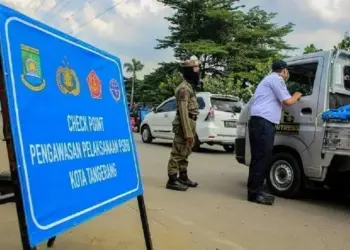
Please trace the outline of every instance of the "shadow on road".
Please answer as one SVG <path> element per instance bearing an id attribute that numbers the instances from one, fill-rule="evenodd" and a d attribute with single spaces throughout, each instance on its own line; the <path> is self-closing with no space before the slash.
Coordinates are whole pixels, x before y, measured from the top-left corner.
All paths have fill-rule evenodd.
<path id="1" fill-rule="evenodd" d="M 334 209 L 338 211 L 342 211 L 345 213 L 349 213 L 350 203 L 350 196 L 345 194 L 335 194 L 329 190 L 306 190 L 301 197 L 294 199 L 285 199 L 291 202 L 296 202 L 300 204 L 304 204 L 317 206 L 329 209 Z M 246 193 L 246 181 L 240 181 L 238 184 L 239 188 L 242 188 Z M 236 195 L 237 197 L 241 198 L 241 195 Z M 267 189 L 266 187 L 266 191 L 268 191 Z"/>
<path id="2" fill-rule="evenodd" d="M 347 211 L 345 212 L 350 212 L 349 210 L 350 206 L 350 199 L 349 195 L 345 194 L 335 194 L 335 193 L 328 190 L 317 191 L 311 190 L 309 190 L 305 192 L 305 194 L 298 200 L 301 202 L 307 202 L 308 204 L 312 204 L 324 207 L 334 208 L 338 210 L 343 209 Z"/>
<path id="3" fill-rule="evenodd" d="M 205 146 L 207 147 L 201 147 L 199 151 L 195 153 L 203 153 L 220 154 L 226 154 L 224 155 L 230 154 L 234 154 L 232 153 L 228 153 L 222 150 L 217 149 L 213 148 L 209 148 L 209 146 Z M 172 147 L 172 143 L 170 142 L 153 142 L 152 145 L 158 146 L 171 148 Z"/>

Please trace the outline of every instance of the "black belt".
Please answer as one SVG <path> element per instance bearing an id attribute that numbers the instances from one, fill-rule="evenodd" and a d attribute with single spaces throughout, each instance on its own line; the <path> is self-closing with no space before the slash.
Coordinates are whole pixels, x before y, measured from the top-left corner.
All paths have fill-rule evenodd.
<path id="1" fill-rule="evenodd" d="M 196 121 L 198 117 L 196 116 L 198 115 L 194 115 L 189 113 L 188 116 L 189 118 L 195 121 Z M 176 115 L 180 115 L 179 110 L 178 112 L 177 110 Z"/>

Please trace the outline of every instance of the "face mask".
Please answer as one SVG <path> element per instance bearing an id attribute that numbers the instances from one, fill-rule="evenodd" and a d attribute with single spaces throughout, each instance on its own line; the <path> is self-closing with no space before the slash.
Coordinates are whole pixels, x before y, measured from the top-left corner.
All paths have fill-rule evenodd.
<path id="1" fill-rule="evenodd" d="M 289 72 L 287 70 L 287 74 L 284 80 L 285 80 L 286 83 L 288 80 L 289 80 L 290 76 Z"/>
<path id="2" fill-rule="evenodd" d="M 196 88 L 199 83 L 200 79 L 200 72 L 194 72 L 192 67 L 186 67 L 188 68 L 184 68 L 183 75 L 186 81 L 187 81 L 194 87 L 192 88 Z"/>

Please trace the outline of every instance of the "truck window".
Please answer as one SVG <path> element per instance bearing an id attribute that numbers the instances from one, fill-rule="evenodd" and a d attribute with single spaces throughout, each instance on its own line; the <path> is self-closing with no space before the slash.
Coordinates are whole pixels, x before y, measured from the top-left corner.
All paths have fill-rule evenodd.
<path id="1" fill-rule="evenodd" d="M 311 95 L 313 90 L 314 83 L 317 71 L 318 63 L 319 62 L 314 62 L 312 63 L 298 64 L 290 65 L 289 67 L 289 71 L 290 77 L 286 84 L 290 94 L 292 94 L 297 91 L 302 93 L 303 95 L 304 96 Z"/>
<path id="2" fill-rule="evenodd" d="M 350 90 L 350 66 L 344 66 L 343 74 L 344 87 L 346 90 Z"/>

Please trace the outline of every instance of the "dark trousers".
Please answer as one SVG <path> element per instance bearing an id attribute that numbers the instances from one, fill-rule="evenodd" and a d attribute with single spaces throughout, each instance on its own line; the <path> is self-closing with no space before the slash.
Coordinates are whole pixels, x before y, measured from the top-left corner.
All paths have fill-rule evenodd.
<path id="1" fill-rule="evenodd" d="M 251 152 L 251 161 L 249 170 L 249 174 L 247 186 L 248 190 L 248 195 L 257 195 L 263 192 L 264 181 L 267 176 L 268 172 L 268 167 L 272 155 L 275 133 L 275 125 L 269 121 L 263 118 L 255 116 L 252 116 L 249 121 L 248 125 L 249 133 L 249 137 Z"/>

